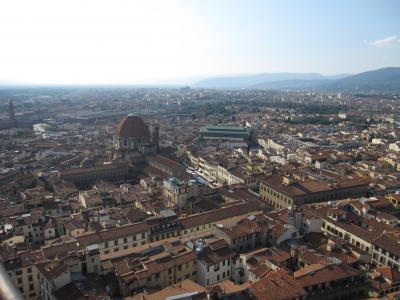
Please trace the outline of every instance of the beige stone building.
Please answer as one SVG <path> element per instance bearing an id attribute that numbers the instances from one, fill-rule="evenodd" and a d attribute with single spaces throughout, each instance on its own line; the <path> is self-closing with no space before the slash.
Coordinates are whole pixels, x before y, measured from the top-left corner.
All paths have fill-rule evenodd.
<path id="1" fill-rule="evenodd" d="M 337 180 L 330 182 L 322 180 L 306 179 L 302 180 L 296 179 L 292 176 L 281 176 L 276 174 L 269 177 L 260 179 L 260 190 L 261 198 L 268 204 L 277 209 L 281 209 L 309 203 L 325 202 L 348 198 L 364 197 L 369 189 L 369 181 L 363 178 L 357 177 Z"/>
<path id="2" fill-rule="evenodd" d="M 167 201 L 169 206 L 176 206 L 180 212 L 187 212 L 191 210 L 191 206 L 188 200 L 198 196 L 198 186 L 196 183 L 188 182 L 184 182 L 174 177 L 167 180 L 164 180 L 163 185 L 163 198 Z"/>
<path id="3" fill-rule="evenodd" d="M 154 288 L 161 289 L 186 279 L 197 280 L 197 271 L 196 264 L 197 254 L 183 245 L 177 240 L 169 240 L 171 241 L 156 242 L 149 245 L 145 245 L 136 249 L 127 250 L 120 255 L 116 253 L 107 257 L 103 262 L 104 267 L 105 265 L 104 273 L 115 272 L 118 282 L 120 294 L 124 297 L 140 290 L 145 287 L 149 289 Z"/>
<path id="4" fill-rule="evenodd" d="M 141 223 L 136 223 L 117 227 L 112 229 L 108 229 L 97 232 L 90 233 L 82 235 L 76 237 L 78 244 L 85 247 L 90 246 L 97 245 L 99 249 L 101 255 L 107 254 L 111 252 L 117 252 L 123 249 L 126 249 L 130 247 L 135 247 L 139 245 L 145 245 L 148 241 L 149 229 L 148 225 L 144 222 L 139 222 Z"/>

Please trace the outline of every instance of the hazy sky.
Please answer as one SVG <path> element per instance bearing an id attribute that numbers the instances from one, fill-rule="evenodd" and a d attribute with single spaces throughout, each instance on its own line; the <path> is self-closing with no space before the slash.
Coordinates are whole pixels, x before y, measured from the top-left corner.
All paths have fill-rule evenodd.
<path id="1" fill-rule="evenodd" d="M 325 74 L 344 73 L 354 73 L 387 66 L 400 66 L 400 1 L 338 0 L 327 1 L 323 0 L 280 0 L 270 1 L 242 0 L 155 1 L 115 0 L 0 0 L 0 80 L 36 83 L 155 83 L 191 80 L 211 75 L 244 74 L 266 72 L 320 72 Z"/>

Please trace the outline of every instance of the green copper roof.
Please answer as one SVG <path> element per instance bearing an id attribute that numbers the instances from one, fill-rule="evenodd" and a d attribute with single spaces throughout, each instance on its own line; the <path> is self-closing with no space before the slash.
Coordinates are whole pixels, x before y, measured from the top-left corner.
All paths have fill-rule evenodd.
<path id="1" fill-rule="evenodd" d="M 203 126 L 205 127 L 201 127 L 200 132 L 201 135 L 208 136 L 219 136 L 223 135 L 230 136 L 246 136 L 250 135 L 250 129 L 245 127 L 229 126 Z"/>

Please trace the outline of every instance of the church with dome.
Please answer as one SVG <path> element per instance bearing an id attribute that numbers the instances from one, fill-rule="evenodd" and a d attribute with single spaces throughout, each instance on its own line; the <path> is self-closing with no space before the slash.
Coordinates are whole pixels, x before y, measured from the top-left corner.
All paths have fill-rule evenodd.
<path id="1" fill-rule="evenodd" d="M 145 156 L 157 154 L 159 146 L 159 129 L 157 125 L 149 127 L 145 123 L 142 118 L 129 114 L 117 125 L 114 137 L 113 144 L 115 156 L 119 158 L 138 159 Z"/>

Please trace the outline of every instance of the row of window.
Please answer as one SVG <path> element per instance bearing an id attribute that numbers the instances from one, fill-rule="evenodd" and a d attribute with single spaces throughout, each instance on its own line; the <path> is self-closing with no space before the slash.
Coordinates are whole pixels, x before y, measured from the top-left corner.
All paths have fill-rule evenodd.
<path id="1" fill-rule="evenodd" d="M 391 293 L 400 291 L 400 287 L 398 285 L 397 287 L 385 290 L 386 291 L 381 291 L 380 294 L 380 296 L 384 296 L 383 295 Z"/>
<path id="2" fill-rule="evenodd" d="M 121 249 L 118 247 L 117 247 L 113 248 L 114 253 L 115 252 L 117 252 Z M 126 244 L 122 247 L 124 250 L 129 248 L 129 246 L 130 245 Z M 105 249 L 104 252 L 104 254 L 109 254 L 110 252 L 110 250 L 109 249 Z M 140 245 L 141 244 L 142 245 L 146 244 L 146 241 L 141 241 Z M 134 243 L 130 246 L 135 247 L 137 246 L 137 243 Z"/>
<path id="3" fill-rule="evenodd" d="M 313 198 L 306 199 L 305 198 L 304 203 L 310 203 L 319 202 L 337 199 L 342 199 L 358 194 L 357 191 L 353 191 L 349 190 L 351 191 L 343 191 L 337 192 L 330 194 L 321 195 L 317 196 L 318 195 L 311 197 Z M 284 196 L 272 189 L 268 188 L 268 187 L 261 184 L 260 187 L 261 190 L 264 191 L 272 196 L 273 196 L 290 204 L 293 201 L 289 198 Z"/>
<path id="4" fill-rule="evenodd" d="M 267 197 L 267 198 L 263 200 L 266 200 L 267 204 L 271 205 L 277 209 L 281 209 L 285 208 L 284 206 L 272 201 L 273 200 Z"/>
<path id="5" fill-rule="evenodd" d="M 223 261 L 219 264 L 217 264 L 213 266 L 213 270 L 216 271 L 218 271 L 220 267 L 220 265 L 224 266 L 228 265 L 226 266 L 230 266 L 230 259 L 228 259 Z M 207 272 L 210 272 L 210 266 L 207 267 Z"/>
<path id="6" fill-rule="evenodd" d="M 222 275 L 221 277 L 220 274 L 217 275 L 217 282 L 221 280 L 221 278 L 222 276 L 222 280 L 224 280 L 224 279 L 229 277 L 230 275 L 230 271 L 228 270 L 227 272 L 223 272 Z M 210 281 L 211 280 L 207 279 L 207 285 L 210 285 Z"/>
<path id="7" fill-rule="evenodd" d="M 176 235 L 176 237 L 180 234 L 177 232 L 172 232 L 168 233 L 159 235 L 154 236 L 156 237 L 151 237 L 150 240 L 153 241 L 155 240 L 156 241 L 170 238 L 171 237 L 175 237 Z"/>
<path id="8" fill-rule="evenodd" d="M 145 279 L 146 283 L 147 282 L 158 280 L 160 279 L 160 274 L 162 273 L 157 273 Z M 197 275 L 197 271 L 194 271 L 192 272 L 184 275 L 185 279 L 187 279 L 191 276 L 195 276 Z M 173 269 L 171 268 L 167 270 L 169 276 L 173 274 Z M 182 267 L 182 265 L 178 266 L 178 271 L 181 271 Z M 178 277 L 177 280 L 178 282 L 182 280 L 182 279 Z M 189 267 L 189 263 L 188 263 L 184 265 L 187 265 L 187 269 Z"/>
<path id="9" fill-rule="evenodd" d="M 323 221 L 322 227 L 327 229 L 329 232 L 342 238 L 348 241 L 352 244 L 361 249 L 369 253 L 370 249 L 370 247 L 358 241 L 353 238 L 352 237 L 350 241 L 350 236 L 348 233 L 344 233 L 328 225 L 324 222 Z"/>
<path id="10" fill-rule="evenodd" d="M 109 245 L 109 241 L 105 241 L 104 244 L 104 248 L 109 248 L 110 244 Z M 123 244 L 129 243 L 128 242 L 128 237 L 124 237 L 123 240 Z M 114 241 L 114 246 L 120 245 L 119 244 L 119 239 L 115 240 Z M 137 240 L 137 238 L 135 234 L 133 237 L 132 235 L 132 240 L 135 241 Z M 145 239 L 145 233 L 142 233 L 141 235 L 141 239 Z"/>
<path id="11" fill-rule="evenodd" d="M 22 281 L 22 277 L 17 277 L 17 282 L 18 284 L 22 284 L 23 280 Z M 31 282 L 33 281 L 33 276 L 31 275 L 28 276 L 28 281 Z"/>
<path id="12" fill-rule="evenodd" d="M 250 233 L 252 234 L 250 235 L 243 236 L 237 239 L 234 239 L 233 241 L 233 245 L 235 245 L 237 241 L 238 243 L 242 242 L 252 240 L 252 238 L 255 234 L 255 231 L 254 233 Z"/>
<path id="13" fill-rule="evenodd" d="M 400 270 L 400 264 L 395 263 L 397 262 L 390 261 L 387 257 L 381 256 L 378 253 L 374 252 L 373 256 L 373 260 L 374 259 L 382 264 L 387 265 L 391 267 L 393 267 L 399 270 Z M 394 259 L 396 258 L 391 258 L 394 260 L 400 261 L 400 258 Z"/>
<path id="14" fill-rule="evenodd" d="M 23 274 L 23 270 L 25 269 L 19 269 L 21 270 L 16 270 L 15 273 L 16 276 L 19 276 Z M 29 267 L 26 269 L 28 274 L 32 273 L 32 269 L 33 268 Z M 11 273 L 9 273 L 9 274 L 11 278 Z"/>
<path id="15" fill-rule="evenodd" d="M 207 226 L 207 225 L 203 225 L 201 226 L 197 226 L 196 228 L 192 228 L 191 227 L 190 232 L 193 233 L 195 231 L 199 231 L 201 229 L 205 229 Z M 189 230 L 186 230 L 185 228 L 184 233 L 185 234 L 186 234 L 190 231 Z M 208 224 L 208 227 L 209 228 L 213 227 L 212 226 L 212 224 Z"/>
<path id="16" fill-rule="evenodd" d="M 151 228 L 151 231 L 160 231 L 160 230 L 168 228 L 173 227 L 179 226 L 179 223 L 178 222 L 175 222 L 171 223 L 163 224 L 163 225 Z"/>
<path id="17" fill-rule="evenodd" d="M 390 253 L 390 252 L 386 250 L 386 251 L 383 249 L 377 246 L 374 247 L 375 251 L 379 252 L 385 255 L 391 259 L 400 262 L 400 257 L 398 257 L 392 253 Z"/>
<path id="18" fill-rule="evenodd" d="M 35 289 L 33 282 L 32 284 L 29 284 L 29 291 L 34 291 Z M 24 293 L 24 288 L 21 286 L 19 286 L 19 289 L 21 293 Z"/>

